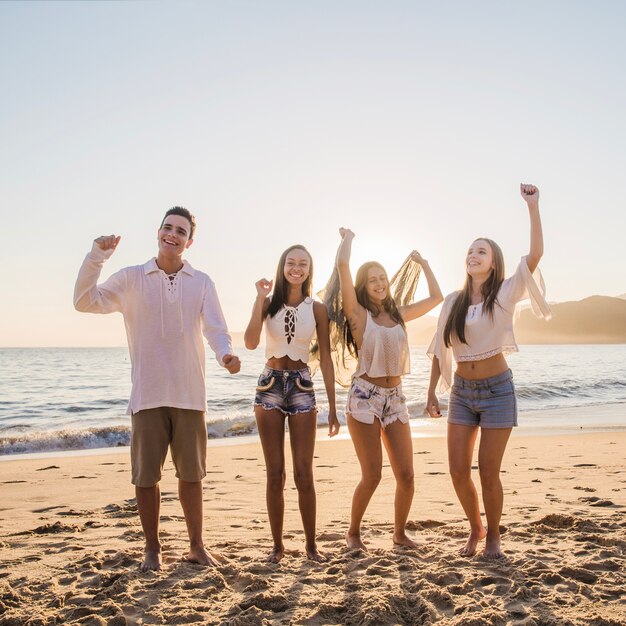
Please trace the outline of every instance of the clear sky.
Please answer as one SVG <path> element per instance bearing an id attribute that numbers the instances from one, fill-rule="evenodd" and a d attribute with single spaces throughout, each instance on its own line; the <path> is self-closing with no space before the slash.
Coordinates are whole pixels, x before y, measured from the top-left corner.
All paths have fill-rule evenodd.
<path id="1" fill-rule="evenodd" d="M 446 294 L 462 285 L 466 247 L 478 235 L 490 236 L 503 246 L 509 273 L 528 248 L 528 215 L 517 188 L 521 181 L 539 185 L 546 244 L 541 265 L 551 301 L 577 300 L 593 294 L 616 295 L 626 292 L 624 237 L 626 230 L 626 4 L 612 1 L 481 2 L 224 0 L 220 2 L 0 2 L 0 207 L 3 230 L 4 303 L 0 308 L 0 346 L 124 345 L 121 316 L 90 316 L 73 311 L 72 294 L 77 269 L 96 235 L 121 234 L 119 249 L 107 264 L 102 278 L 125 265 L 141 264 L 156 253 L 156 231 L 165 210 L 178 203 L 197 214 L 198 232 L 186 258 L 215 279 L 230 329 L 244 330 L 260 276 L 273 277 L 279 253 L 291 243 L 305 243 L 315 257 L 315 288 L 321 288 L 330 274 L 341 225 L 355 230 L 354 267 L 368 259 L 381 260 L 391 274 L 413 247 L 428 258 Z"/>

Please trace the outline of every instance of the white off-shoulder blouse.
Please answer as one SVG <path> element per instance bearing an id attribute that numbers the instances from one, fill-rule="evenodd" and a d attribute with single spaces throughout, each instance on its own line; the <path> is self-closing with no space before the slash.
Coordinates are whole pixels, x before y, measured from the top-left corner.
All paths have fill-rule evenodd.
<path id="1" fill-rule="evenodd" d="M 529 299 L 534 313 L 537 317 L 549 320 L 551 316 L 551 310 L 545 299 L 545 283 L 538 267 L 532 275 L 527 264 L 526 257 L 522 257 L 514 275 L 503 281 L 498 293 L 492 316 L 482 311 L 482 303 L 469 306 L 466 318 L 465 334 L 466 344 L 460 342 L 453 333 L 451 337 L 451 347 L 446 347 L 444 343 L 443 332 L 453 304 L 460 292 L 454 292 L 446 297 L 439 318 L 436 332 L 427 352 L 432 359 L 435 355 L 439 361 L 441 376 L 438 391 L 443 394 L 451 387 L 453 363 L 453 357 L 456 362 L 482 360 L 500 353 L 507 354 L 518 351 L 513 328 L 517 302 Z"/>

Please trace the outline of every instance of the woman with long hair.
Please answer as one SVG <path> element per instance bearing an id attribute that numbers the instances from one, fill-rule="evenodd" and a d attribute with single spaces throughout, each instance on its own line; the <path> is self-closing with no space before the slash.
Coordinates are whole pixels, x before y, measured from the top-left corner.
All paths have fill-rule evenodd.
<path id="1" fill-rule="evenodd" d="M 516 305 L 521 299 L 530 298 L 535 315 L 550 319 L 550 310 L 544 298 L 545 290 L 538 265 L 543 253 L 543 237 L 538 203 L 540 191 L 534 185 L 521 184 L 520 191 L 528 207 L 530 219 L 530 249 L 528 255 L 523 257 L 514 275 L 506 280 L 502 250 L 493 240 L 482 237 L 472 242 L 466 256 L 466 278 L 464 288 L 445 297 L 436 333 L 427 353 L 433 358 L 426 411 L 433 417 L 441 417 L 436 388 L 440 379 L 439 391 L 444 392 L 451 388 L 448 409 L 448 452 L 450 472 L 454 488 L 470 524 L 470 535 L 460 553 L 468 557 L 475 553 L 479 541 L 486 539 L 484 554 L 489 559 L 502 557 L 499 524 L 503 507 L 503 492 L 500 476 L 501 463 L 513 427 L 517 425 L 517 406 L 512 375 L 504 356 L 518 350 L 513 331 L 513 322 Z M 477 491 L 471 476 L 472 457 L 479 428 L 481 434 L 478 453 L 478 463 L 487 527 L 482 524 Z M 456 371 L 452 381 L 452 356 L 456 362 Z"/>
<path id="2" fill-rule="evenodd" d="M 268 557 L 269 562 L 278 563 L 284 555 L 283 532 L 284 508 L 285 462 L 284 444 L 286 419 L 289 425 L 289 437 L 293 460 L 294 478 L 298 494 L 300 512 L 304 528 L 307 558 L 318 561 L 325 560 L 316 547 L 316 496 L 313 479 L 313 461 L 317 424 L 317 412 L 314 388 L 308 364 L 310 347 L 313 336 L 317 335 L 320 365 L 329 404 L 329 436 L 334 436 L 340 430 L 335 407 L 334 373 L 329 344 L 329 320 L 325 305 L 311 298 L 313 270 L 312 258 L 303 245 L 293 245 L 283 252 L 278 263 L 275 282 L 263 278 L 256 282 L 257 295 L 250 320 L 244 336 L 246 348 L 253 350 L 258 346 L 263 325 L 266 332 L 266 366 L 258 380 L 255 399 L 255 415 L 264 455 L 267 475 L 266 500 L 274 547 Z"/>
<path id="3" fill-rule="evenodd" d="M 411 266 L 420 265 L 428 281 L 429 297 L 415 303 L 398 306 L 391 293 L 389 280 L 383 267 L 378 262 L 368 262 L 360 267 L 353 284 L 349 263 L 354 232 L 341 228 L 340 234 L 342 238 L 336 261 L 340 284 L 343 312 L 347 321 L 346 329 L 348 346 L 358 359 L 357 368 L 353 376 L 346 407 L 347 423 L 361 469 L 361 479 L 353 494 L 350 525 L 346 538 L 348 548 L 366 549 L 361 537 L 361 523 L 368 504 L 381 479 L 383 442 L 396 480 L 393 543 L 415 549 L 418 545 L 407 536 L 405 527 L 414 493 L 414 476 L 412 442 L 406 399 L 402 392 L 401 377 L 410 371 L 409 349 L 405 323 L 424 315 L 442 301 L 443 297 L 428 262 L 415 250 L 410 256 Z"/>

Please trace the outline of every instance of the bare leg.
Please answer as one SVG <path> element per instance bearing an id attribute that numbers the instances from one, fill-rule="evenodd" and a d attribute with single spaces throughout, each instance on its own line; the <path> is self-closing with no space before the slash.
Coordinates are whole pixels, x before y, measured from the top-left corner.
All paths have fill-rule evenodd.
<path id="1" fill-rule="evenodd" d="M 190 550 L 185 560 L 203 565 L 212 566 L 217 566 L 218 564 L 204 546 L 202 537 L 203 521 L 202 482 L 188 482 L 180 480 L 178 482 L 179 499 L 183 510 L 188 532 L 190 544 Z"/>
<path id="2" fill-rule="evenodd" d="M 498 429 L 490 429 L 482 428 L 481 433 L 478 461 L 484 507 L 487 520 L 487 532 L 484 556 L 488 558 L 499 558 L 503 556 L 500 545 L 500 534 L 499 527 L 503 506 L 503 490 L 500 475 L 501 463 L 512 428 Z"/>
<path id="3" fill-rule="evenodd" d="M 475 553 L 478 542 L 486 536 L 487 532 L 481 520 L 477 491 L 471 476 L 471 468 L 473 451 L 478 431 L 478 426 L 468 426 L 448 423 L 448 434 L 447 438 L 448 448 L 449 469 L 455 491 L 470 524 L 470 534 L 466 544 L 459 552 L 464 556 L 470 556 Z"/>
<path id="4" fill-rule="evenodd" d="M 359 548 L 365 551 L 366 547 L 361 538 L 361 522 L 369 502 L 381 479 L 382 463 L 381 429 L 379 421 L 375 420 L 373 424 L 367 424 L 357 421 L 348 413 L 347 418 L 348 427 L 361 468 L 361 479 L 353 494 L 350 526 L 346 538 L 348 548 Z"/>
<path id="5" fill-rule="evenodd" d="M 283 532 L 284 510 L 285 462 L 284 452 L 285 418 L 282 412 L 278 410 L 269 411 L 257 406 L 255 412 L 258 430 L 263 450 L 266 468 L 266 500 L 270 525 L 274 546 L 267 559 L 270 563 L 278 563 L 284 556 Z"/>
<path id="6" fill-rule="evenodd" d="M 143 562 L 140 566 L 140 571 L 160 570 L 162 565 L 161 552 L 161 546 L 159 538 L 160 494 L 160 488 L 158 483 L 151 487 L 135 487 L 136 498 L 138 511 L 145 539 L 145 557 Z"/>
<path id="7" fill-rule="evenodd" d="M 316 412 L 312 411 L 308 413 L 302 413 L 289 416 L 289 431 L 294 470 L 294 481 L 298 491 L 299 507 L 304 529 L 306 545 L 307 558 L 320 562 L 326 560 L 318 551 L 316 543 L 316 495 L 313 477 L 313 461 L 317 423 Z"/>
<path id="8" fill-rule="evenodd" d="M 400 545 L 412 548 L 419 548 L 417 544 L 406 535 L 406 525 L 414 494 L 414 476 L 412 439 L 409 424 L 396 421 L 386 426 L 382 433 L 382 439 L 385 446 L 396 481 L 396 487 L 394 507 L 395 511 L 393 540 L 394 544 Z"/>

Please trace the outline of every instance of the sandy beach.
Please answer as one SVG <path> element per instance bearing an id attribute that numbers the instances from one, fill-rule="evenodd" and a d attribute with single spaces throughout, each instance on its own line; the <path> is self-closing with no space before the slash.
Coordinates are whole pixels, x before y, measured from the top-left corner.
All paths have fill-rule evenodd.
<path id="1" fill-rule="evenodd" d="M 503 544 L 507 557 L 497 561 L 457 556 L 468 530 L 447 474 L 445 439 L 440 437 L 414 439 L 416 493 L 409 521 L 410 534 L 424 547 L 418 551 L 394 548 L 391 542 L 394 482 L 388 463 L 365 519 L 368 553 L 346 550 L 344 542 L 352 491 L 360 473 L 350 440 L 320 441 L 316 449 L 319 545 L 329 562 L 321 564 L 306 561 L 293 479 L 288 473 L 286 492 L 286 556 L 278 566 L 263 562 L 271 545 L 264 500 L 264 464 L 259 444 L 211 446 L 209 452 L 205 496 L 205 540 L 222 565 L 208 569 L 180 560 L 186 547 L 186 534 L 172 467 L 168 460 L 162 487 L 162 534 L 165 566 L 162 572 L 143 574 L 138 571 L 143 545 L 129 474 L 129 458 L 123 453 L 13 460 L 0 462 L 0 625 L 103 624 L 229 624 L 242 626 L 268 624 L 344 624 L 575 625 L 616 626 L 626 623 L 626 475 L 624 471 L 626 432 L 582 432 L 575 434 L 513 435 L 504 462 L 505 507 Z"/>

